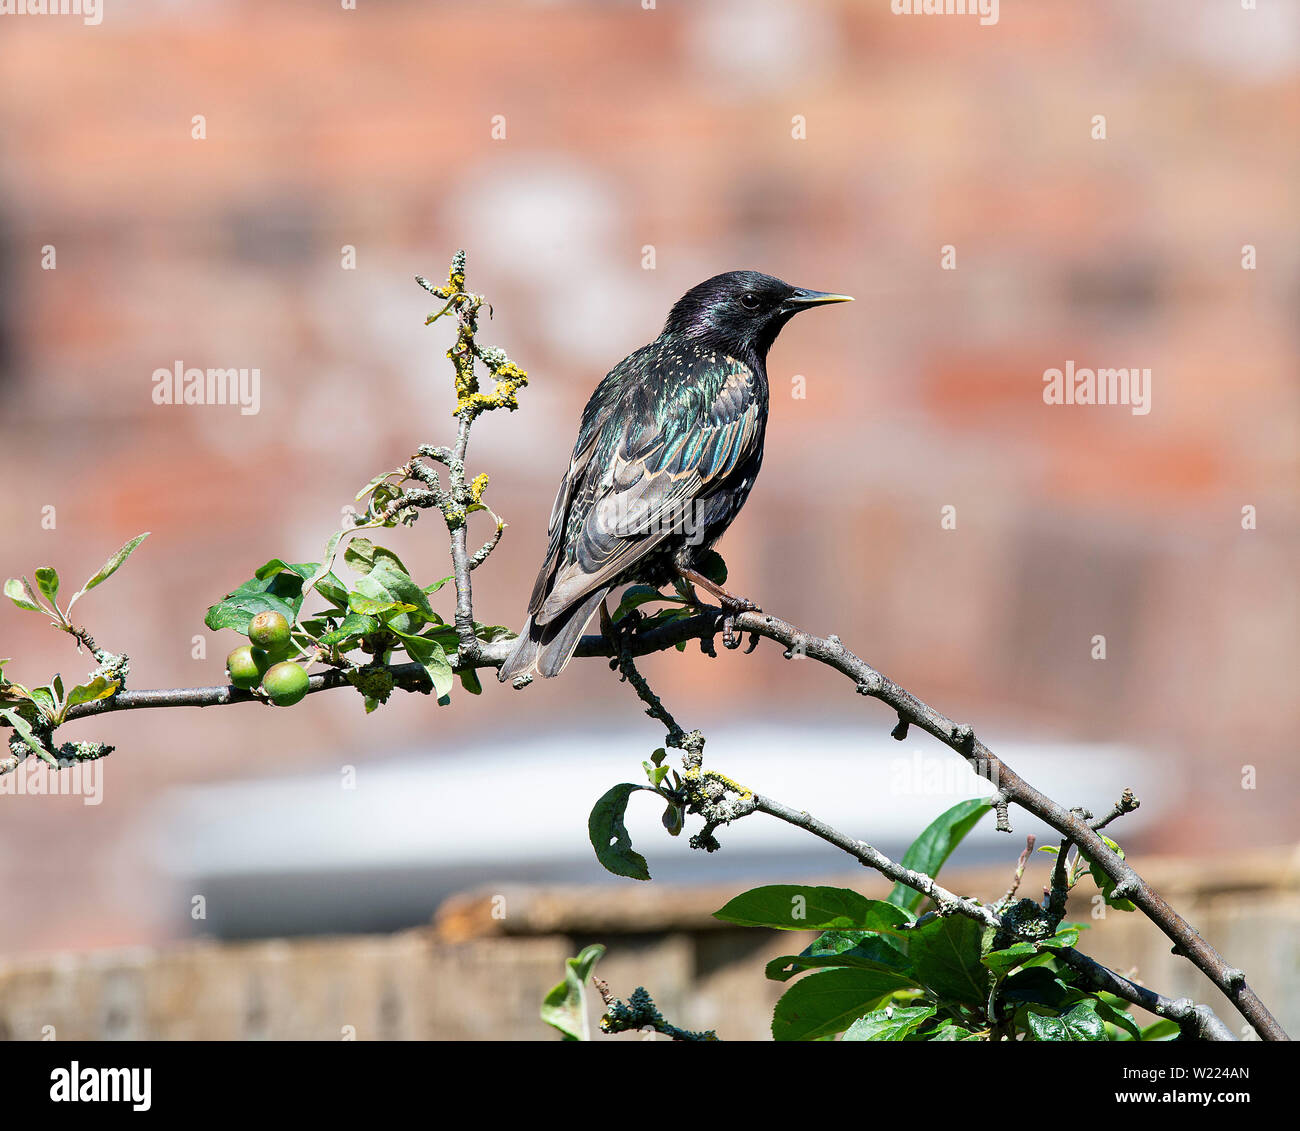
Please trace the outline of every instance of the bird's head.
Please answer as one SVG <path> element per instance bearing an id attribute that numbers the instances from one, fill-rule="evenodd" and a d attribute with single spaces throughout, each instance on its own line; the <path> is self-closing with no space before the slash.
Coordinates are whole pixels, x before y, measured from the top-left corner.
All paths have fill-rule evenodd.
<path id="1" fill-rule="evenodd" d="M 760 360 L 764 357 L 784 325 L 797 313 L 815 306 L 852 300 L 849 296 L 800 288 L 763 273 L 745 270 L 719 274 L 693 287 L 673 306 L 665 326 L 665 332 L 700 340 L 733 353 L 754 353 Z"/>

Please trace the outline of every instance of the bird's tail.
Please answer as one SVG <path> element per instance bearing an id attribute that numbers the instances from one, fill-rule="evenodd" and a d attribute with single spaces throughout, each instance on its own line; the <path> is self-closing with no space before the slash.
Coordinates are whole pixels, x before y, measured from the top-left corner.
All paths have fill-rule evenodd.
<path id="1" fill-rule="evenodd" d="M 519 635 L 515 647 L 499 670 L 498 680 L 505 682 L 527 676 L 555 677 L 563 670 L 573 655 L 585 627 L 609 591 L 606 587 L 592 592 L 579 603 L 560 613 L 544 624 L 538 624 L 530 614 Z"/>

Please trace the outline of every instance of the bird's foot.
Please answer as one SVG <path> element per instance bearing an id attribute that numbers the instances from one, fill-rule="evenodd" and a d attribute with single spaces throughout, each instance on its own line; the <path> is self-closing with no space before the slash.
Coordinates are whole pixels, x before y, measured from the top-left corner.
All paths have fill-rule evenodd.
<path id="1" fill-rule="evenodd" d="M 679 564 L 679 573 L 682 584 L 682 590 L 692 604 L 703 612 L 707 612 L 709 608 L 700 602 L 696 587 L 702 588 L 719 601 L 724 646 L 731 651 L 738 648 L 741 642 L 735 628 L 735 618 L 742 613 L 761 611 L 760 606 L 751 600 L 733 593 L 691 568 Z M 706 654 L 712 654 L 710 642 L 710 649 L 705 649 Z"/>
<path id="2" fill-rule="evenodd" d="M 722 608 L 722 624 L 723 646 L 729 650 L 736 650 L 741 645 L 741 636 L 736 632 L 735 621 L 737 616 L 743 613 L 762 611 L 753 600 L 728 594 L 720 599 Z"/>
<path id="3" fill-rule="evenodd" d="M 599 608 L 599 622 L 602 635 L 611 651 L 610 670 L 617 670 L 621 667 L 620 660 L 626 643 L 634 635 L 644 616 L 638 609 L 630 610 L 617 624 L 613 622 L 606 603 L 602 601 Z"/>

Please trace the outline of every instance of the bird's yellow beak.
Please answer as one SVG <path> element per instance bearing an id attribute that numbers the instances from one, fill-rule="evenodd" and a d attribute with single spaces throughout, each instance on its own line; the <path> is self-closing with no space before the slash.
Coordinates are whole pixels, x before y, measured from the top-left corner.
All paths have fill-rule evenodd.
<path id="1" fill-rule="evenodd" d="M 853 301 L 852 296 L 835 293 L 815 291 L 800 288 L 786 300 L 787 304 L 797 309 L 801 309 L 814 306 L 835 303 Z"/>

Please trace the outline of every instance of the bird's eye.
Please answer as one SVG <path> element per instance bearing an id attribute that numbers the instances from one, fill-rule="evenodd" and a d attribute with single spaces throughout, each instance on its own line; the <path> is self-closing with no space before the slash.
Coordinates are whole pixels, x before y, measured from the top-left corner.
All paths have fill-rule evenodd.
<path id="1" fill-rule="evenodd" d="M 741 303 L 747 310 L 754 310 L 758 308 L 760 304 L 758 296 L 753 293 L 747 292 L 741 296 Z"/>

